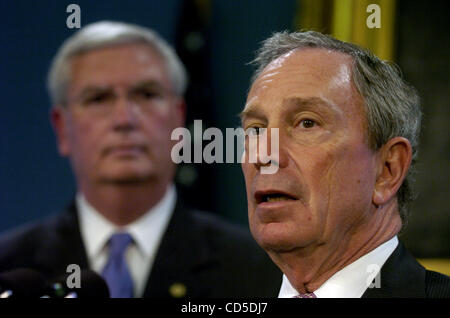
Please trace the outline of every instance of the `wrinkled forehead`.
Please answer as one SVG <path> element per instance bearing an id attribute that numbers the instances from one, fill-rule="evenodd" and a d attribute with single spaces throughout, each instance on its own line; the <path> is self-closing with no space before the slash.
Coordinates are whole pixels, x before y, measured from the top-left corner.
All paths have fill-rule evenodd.
<path id="1" fill-rule="evenodd" d="M 254 89 L 260 89 L 271 82 L 283 80 L 281 81 L 294 84 L 299 81 L 308 82 L 320 81 L 324 84 L 351 84 L 353 62 L 352 57 L 346 54 L 332 50 L 321 48 L 302 48 L 292 50 L 271 61 L 256 78 L 251 87 L 250 92 Z"/>
<path id="2" fill-rule="evenodd" d="M 246 114 L 247 110 L 260 108 L 267 112 L 275 112 L 287 99 L 324 100 L 328 105 L 332 105 L 346 112 L 361 112 L 362 100 L 352 80 L 353 64 L 352 57 L 343 53 L 321 48 L 303 48 L 290 51 L 269 63 L 257 77 L 251 86 L 244 109 L 242 113 Z"/>
<path id="3" fill-rule="evenodd" d="M 69 61 L 72 67 L 70 68 L 76 68 L 77 64 L 84 64 L 86 68 L 95 67 L 101 67 L 116 68 L 120 69 L 122 63 L 128 62 L 136 64 L 137 67 L 144 67 L 148 65 L 152 65 L 159 64 L 163 65 L 165 61 L 163 56 L 151 45 L 141 42 L 133 42 L 129 43 L 125 43 L 110 45 L 106 45 L 81 52 L 70 57 Z M 115 60 L 115 63 L 111 63 L 111 60 Z"/>
<path id="4" fill-rule="evenodd" d="M 71 66 L 69 84 L 73 87 L 120 82 L 132 83 L 135 81 L 149 80 L 160 81 L 169 84 L 169 74 L 164 59 L 159 52 L 146 43 L 128 43 L 117 45 L 109 46 L 98 48 L 82 53 L 71 58 L 70 65 Z"/>

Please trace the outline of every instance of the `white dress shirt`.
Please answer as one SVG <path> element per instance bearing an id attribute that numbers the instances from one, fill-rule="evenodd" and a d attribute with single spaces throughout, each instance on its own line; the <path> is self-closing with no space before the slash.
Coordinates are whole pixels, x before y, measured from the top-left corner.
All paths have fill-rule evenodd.
<path id="1" fill-rule="evenodd" d="M 134 243 L 127 248 L 126 255 L 126 259 L 134 285 L 134 293 L 135 297 L 141 297 L 144 292 L 145 286 L 161 240 L 166 229 L 175 206 L 176 200 L 176 194 L 175 185 L 170 185 L 163 198 L 151 209 L 138 219 L 124 227 L 118 227 L 109 221 L 91 206 L 82 193 L 77 193 L 76 200 L 80 224 L 80 229 L 83 242 L 86 249 L 88 259 L 89 267 L 100 275 L 108 259 L 108 241 L 112 234 L 119 232 L 127 232 L 133 237 Z"/>
<path id="2" fill-rule="evenodd" d="M 389 240 L 345 267 L 336 273 L 331 277 L 314 292 L 317 298 L 360 298 L 375 278 L 383 265 L 398 245 L 398 238 L 396 236 Z M 278 298 L 291 298 L 300 294 L 291 284 L 284 274 Z M 375 280 L 375 284 L 372 285 L 372 288 L 376 288 L 379 281 Z"/>

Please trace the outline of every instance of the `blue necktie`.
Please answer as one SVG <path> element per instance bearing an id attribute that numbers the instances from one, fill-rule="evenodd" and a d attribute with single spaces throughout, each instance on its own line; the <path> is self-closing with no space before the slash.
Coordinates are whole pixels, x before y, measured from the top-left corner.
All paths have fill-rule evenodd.
<path id="1" fill-rule="evenodd" d="M 129 245 L 133 240 L 130 234 L 126 233 L 119 233 L 111 236 L 109 243 L 109 258 L 107 263 L 102 272 L 102 276 L 107 282 L 110 292 L 110 298 L 133 298 L 133 282 L 125 258 L 125 251 Z"/>

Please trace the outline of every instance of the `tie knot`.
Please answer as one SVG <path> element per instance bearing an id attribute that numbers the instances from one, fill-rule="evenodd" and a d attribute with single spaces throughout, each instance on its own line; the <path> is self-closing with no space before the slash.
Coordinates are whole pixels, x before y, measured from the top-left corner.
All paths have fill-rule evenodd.
<path id="1" fill-rule="evenodd" d="M 112 298 L 126 298 L 133 297 L 133 281 L 126 262 L 125 251 L 129 244 L 133 242 L 133 239 L 131 235 L 127 233 L 116 233 L 111 236 L 109 242 L 109 259 L 102 272 L 102 275 L 105 279 L 110 290 L 110 294 Z"/>
<path id="2" fill-rule="evenodd" d="M 313 293 L 307 293 L 303 294 L 300 294 L 296 296 L 292 297 L 295 298 L 317 298 L 315 294 Z"/>
<path id="3" fill-rule="evenodd" d="M 133 240 L 132 236 L 128 233 L 116 233 L 111 236 L 109 241 L 110 251 L 110 255 L 122 255 L 125 251 L 129 244 L 133 242 Z"/>

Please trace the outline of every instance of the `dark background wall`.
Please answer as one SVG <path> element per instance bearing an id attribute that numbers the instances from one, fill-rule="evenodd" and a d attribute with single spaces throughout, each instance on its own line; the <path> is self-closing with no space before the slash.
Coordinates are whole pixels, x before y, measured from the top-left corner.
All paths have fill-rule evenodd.
<path id="1" fill-rule="evenodd" d="M 63 40 L 76 31 L 76 29 L 68 29 L 66 25 L 67 16 L 66 8 L 72 1 L 25 1 L 2 1 L 0 5 L 2 16 L 0 24 L 0 41 L 2 45 L 0 52 L 0 87 L 2 99 L 0 110 L 0 177 L 2 181 L 0 188 L 0 229 L 6 229 L 16 225 L 57 211 L 71 199 L 75 190 L 73 179 L 68 162 L 60 158 L 56 149 L 54 136 L 48 118 L 50 104 L 46 89 L 46 76 L 50 61 Z M 164 1 L 140 1 L 136 2 L 108 1 L 77 1 L 81 8 L 81 24 L 83 25 L 99 20 L 121 20 L 145 25 L 157 29 L 164 38 L 173 39 L 175 34 L 175 20 L 180 1 L 166 0 Z"/>
<path id="2" fill-rule="evenodd" d="M 66 13 L 66 7 L 73 1 L 43 1 L 35 2 L 23 1 L 0 2 L 0 11 L 3 15 L 0 31 L 1 44 L 0 59 L 2 103 L 0 109 L 0 177 L 2 181 L 0 191 L 0 231 L 4 230 L 58 211 L 72 198 L 75 190 L 73 177 L 68 162 L 59 157 L 48 115 L 50 105 L 45 82 L 47 72 L 51 59 L 62 42 L 77 30 L 67 28 L 66 20 L 70 13 Z M 209 96 L 192 96 L 197 90 L 190 88 L 188 101 L 189 119 L 203 119 L 205 128 L 212 126 L 221 128 L 238 126 L 237 114 L 244 103 L 251 68 L 245 65 L 251 58 L 260 41 L 270 35 L 272 31 L 291 28 L 295 9 L 295 1 L 220 1 L 142 0 L 129 2 L 105 0 L 101 1 L 75 1 L 81 8 L 81 26 L 97 21 L 106 19 L 140 24 L 154 29 L 178 49 L 182 51 L 182 36 L 191 31 L 200 32 L 207 44 L 200 64 L 190 60 L 190 78 L 197 82 L 197 88 L 205 90 L 205 78 L 198 78 L 199 72 L 206 72 Z M 246 222 L 245 198 L 240 166 L 231 164 L 211 166 L 196 164 L 183 169 L 178 180 L 188 193 L 187 198 L 194 204 L 225 216 L 237 222 Z M 196 4 L 206 4 L 209 15 L 205 21 L 196 22 L 196 12 L 191 8 Z"/>
<path id="3" fill-rule="evenodd" d="M 59 211 L 73 196 L 75 189 L 69 163 L 58 156 L 53 133 L 48 119 L 49 101 L 45 86 L 45 79 L 50 60 L 63 40 L 77 30 L 66 28 L 66 8 L 70 1 L 10 1 L 0 3 L 1 20 L 0 27 L 0 93 L 0 231 L 5 230 Z M 218 127 L 224 132 L 226 127 L 239 127 L 237 115 L 244 104 L 252 68 L 247 65 L 261 41 L 275 31 L 293 28 L 298 2 L 294 0 L 276 1 L 197 1 L 197 3 L 210 3 L 207 16 L 193 21 L 190 3 L 176 0 L 119 2 L 120 1 L 75 1 L 81 8 L 81 25 L 105 19 L 131 22 L 154 28 L 182 53 L 186 30 L 192 30 L 201 34 L 204 41 L 203 51 L 192 58 L 188 53 L 180 55 L 192 66 L 201 58 L 202 63 L 195 74 L 190 74 L 196 84 L 190 90 L 188 101 L 190 109 L 189 119 L 204 119 L 204 125 Z M 420 195 L 413 209 L 410 223 L 401 236 L 417 257 L 450 257 L 450 217 L 448 205 L 449 183 L 449 156 L 448 57 L 449 53 L 447 35 L 449 15 L 443 1 L 428 3 L 421 1 L 399 1 L 397 16 L 396 61 L 401 67 L 407 80 L 417 87 L 422 97 L 425 116 L 417 184 Z M 247 224 L 244 181 L 238 164 L 196 165 L 182 166 L 178 178 L 192 203 L 221 215 L 237 223 Z"/>
<path id="4" fill-rule="evenodd" d="M 409 223 L 401 236 L 406 244 L 414 252 L 417 257 L 450 257 L 450 160 L 450 93 L 449 89 L 450 51 L 448 35 L 450 16 L 447 1 L 413 1 L 400 1 L 398 6 L 397 21 L 397 62 L 402 69 L 404 77 L 417 88 L 422 100 L 423 120 L 416 180 L 416 188 L 418 196 L 412 209 Z"/>

